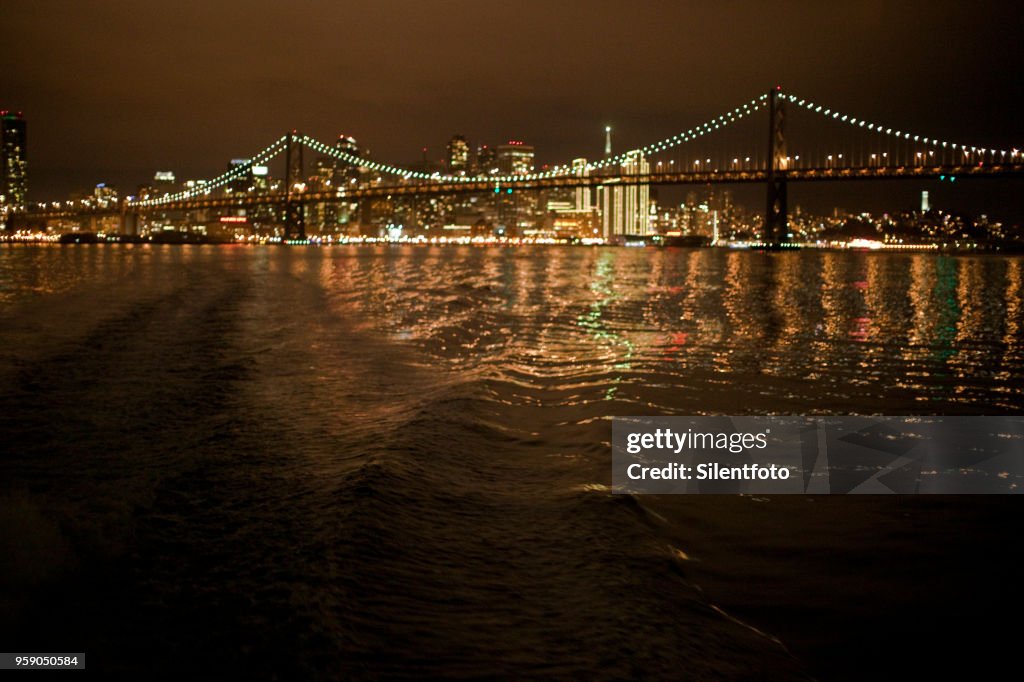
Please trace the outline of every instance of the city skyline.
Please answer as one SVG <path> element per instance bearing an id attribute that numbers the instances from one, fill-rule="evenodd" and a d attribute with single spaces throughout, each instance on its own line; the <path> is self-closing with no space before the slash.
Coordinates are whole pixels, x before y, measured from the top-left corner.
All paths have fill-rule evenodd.
<path id="1" fill-rule="evenodd" d="M 895 193 L 891 187 L 866 201 L 860 189 L 847 187 L 835 192 L 835 184 L 823 192 L 818 188 L 799 197 L 800 204 L 821 215 L 842 213 L 883 215 L 908 210 L 917 203 L 920 192 L 930 192 L 939 206 L 953 213 L 994 217 L 1013 224 L 1024 222 L 1024 201 L 1017 202 L 1018 197 L 1013 180 L 997 180 L 981 191 L 967 183 L 962 183 L 954 189 L 953 185 L 937 185 L 926 180 Z M 466 145 L 464 166 L 455 169 L 455 173 L 469 174 L 487 166 L 480 160 L 490 154 L 495 156 L 501 147 L 513 144 L 524 144 L 522 140 L 508 140 L 504 143 L 480 142 L 456 132 L 447 142 L 419 148 L 419 161 L 402 164 L 398 167 L 416 170 L 428 169 L 444 173 L 451 171 L 451 144 L 457 140 Z M 110 180 L 110 175 L 96 176 L 95 182 L 77 186 L 62 197 L 29 197 L 31 203 L 92 196 L 96 187 L 111 187 L 123 196 L 131 196 L 148 184 L 149 177 L 138 177 L 123 184 Z M 760 192 L 750 192 L 751 188 L 740 186 L 734 189 L 739 203 L 753 210 L 761 201 Z M 167 173 L 194 183 L 202 181 L 217 174 L 212 170 L 200 177 L 187 177 L 176 171 L 157 167 L 151 172 L 156 176 Z M 613 125 L 602 125 L 599 130 L 605 157 L 611 152 Z M 26 120 L 23 112 L 5 111 L 6 119 L 17 119 L 23 139 Z M 355 138 L 343 132 L 337 138 L 347 140 L 350 147 L 355 148 Z M 22 148 L 21 183 L 25 183 L 24 152 Z M 369 159 L 373 155 L 371 150 L 364 148 L 359 152 Z M 616 150 L 622 154 L 636 154 L 636 149 Z M 549 169 L 557 165 L 537 162 L 540 168 Z M 562 165 L 567 167 L 579 162 L 578 158 Z M 596 197 L 592 200 L 598 205 L 602 200 Z M 820 165 L 826 165 L 823 152 Z M 231 158 L 232 163 L 241 160 L 236 156 Z M 870 187 L 877 188 L 877 183 L 870 183 Z M 603 155 L 594 154 L 595 160 Z M 502 170 L 495 166 L 494 173 Z"/>
<path id="2" fill-rule="evenodd" d="M 879 220 L 860 209 L 851 224 L 847 211 L 833 208 L 827 218 L 803 211 L 795 201 L 796 221 L 788 222 L 787 185 L 804 181 L 910 180 L 914 185 L 961 187 L 974 176 L 993 181 L 1018 175 L 1023 168 L 1020 149 L 988 149 L 929 137 L 855 117 L 776 87 L 692 129 L 614 154 L 611 125 L 604 126 L 604 155 L 597 161 L 578 156 L 570 163 L 536 166 L 536 148 L 522 140 L 472 147 L 463 134 L 452 135 L 441 159 L 431 159 L 425 146 L 418 164 L 395 165 L 376 159 L 351 136 L 343 134 L 330 146 L 292 130 L 250 158 L 233 158 L 216 178 L 177 181 L 173 170 L 155 171 L 152 182 L 122 192 L 105 182 L 69 201 L 30 205 L 28 214 L 8 220 L 8 229 L 35 227 L 20 238 L 82 231 L 131 238 L 165 238 L 167 231 L 190 234 L 175 239 L 281 239 L 295 243 L 307 239 L 467 237 L 621 241 L 628 238 L 697 237 L 714 242 L 834 244 L 847 227 L 850 238 L 881 240 L 898 249 L 912 244 L 958 248 L 1019 246 L 1019 229 L 988 212 L 975 216 L 958 211 L 929 212 L 930 200 L 922 199 L 920 213 L 887 209 Z M 768 211 L 761 222 L 725 191 L 725 202 L 716 202 L 710 185 L 744 185 L 768 183 Z M 16 144 L 5 146 L 5 166 L 20 167 L 24 187 L 25 123 L 18 114 Z M 673 203 L 673 185 L 708 185 L 707 200 Z M 831 127 L 824 148 L 806 133 L 824 125 Z M 756 151 L 768 123 L 768 156 Z M 652 185 L 667 189 L 668 199 L 651 191 Z M 276 179 L 271 162 L 285 165 Z"/>
<path id="3" fill-rule="evenodd" d="M 617 148 L 626 149 L 676 132 L 774 82 L 873 120 L 898 121 L 938 137 L 951 137 L 965 129 L 978 132 L 971 144 L 1010 148 L 1024 138 L 1020 119 L 1013 113 L 1024 99 L 1024 91 L 1005 64 L 1020 63 L 1022 47 L 1013 35 L 1012 9 L 993 4 L 965 8 L 955 3 L 890 6 L 879 2 L 828 10 L 798 3 L 773 11 L 751 2 L 723 8 L 606 4 L 594 11 L 524 3 L 512 15 L 465 3 L 441 13 L 401 2 L 374 9 L 313 2 L 297 17 L 269 5 L 208 7 L 185 2 L 173 16 L 149 6 L 126 14 L 109 2 L 62 8 L 57 21 L 44 3 L 5 3 L 2 39 L 13 48 L 0 57 L 7 79 L 2 107 L 25 111 L 33 126 L 32 199 L 52 200 L 103 181 L 129 188 L 159 169 L 174 168 L 181 177 L 206 177 L 225 160 L 261 145 L 284 129 L 299 128 L 322 139 L 348 130 L 380 159 L 413 164 L 424 144 L 438 159 L 454 131 L 472 140 L 526 139 L 537 148 L 539 164 L 567 162 L 581 154 L 600 156 L 605 124 L 614 125 Z M 801 203 L 896 210 L 919 192 L 877 186 L 870 189 L 818 190 Z M 1008 219 L 1024 214 L 1010 187 L 935 197 L 951 209 L 972 209 L 994 201 L 1007 204 Z M 203 20 L 186 41 L 178 39 L 175 26 L 190 17 Z M 335 40 L 332 32 L 342 24 L 367 28 Z M 957 28 L 968 22 L 978 29 L 964 36 Z"/>

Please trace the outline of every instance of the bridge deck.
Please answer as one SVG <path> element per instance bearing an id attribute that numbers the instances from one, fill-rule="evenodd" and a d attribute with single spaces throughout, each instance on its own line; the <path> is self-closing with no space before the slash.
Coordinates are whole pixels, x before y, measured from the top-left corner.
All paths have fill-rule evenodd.
<path id="1" fill-rule="evenodd" d="M 268 205 L 333 203 L 370 198 L 413 196 L 433 196 L 488 193 L 510 189 L 514 191 L 644 184 L 655 185 L 720 184 L 766 183 L 770 173 L 765 169 L 752 170 L 719 170 L 703 172 L 670 172 L 628 175 L 561 176 L 504 182 L 489 180 L 446 181 L 442 182 L 410 181 L 399 184 L 383 184 L 326 192 L 245 194 L 241 196 L 201 197 L 165 202 L 155 206 L 141 207 L 124 200 L 114 206 L 37 209 L 21 213 L 20 217 L 28 220 L 173 211 L 185 211 L 221 208 L 241 208 Z M 1009 164 L 825 168 L 799 168 L 782 172 L 788 182 L 829 181 L 933 179 L 943 176 L 989 178 L 1024 175 L 1024 163 Z"/>

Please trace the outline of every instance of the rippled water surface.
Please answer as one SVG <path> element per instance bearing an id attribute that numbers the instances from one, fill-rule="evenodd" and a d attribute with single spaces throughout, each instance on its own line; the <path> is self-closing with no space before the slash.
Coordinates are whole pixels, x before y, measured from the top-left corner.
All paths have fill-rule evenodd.
<path id="1" fill-rule="evenodd" d="M 659 500 L 610 495 L 609 416 L 626 414 L 777 413 L 973 414 L 1020 413 L 1024 402 L 1024 260 L 1018 258 L 822 252 L 768 254 L 710 249 L 391 247 L 286 248 L 139 246 L 43 246 L 0 248 L 0 474 L 3 601 L 13 642 L 55 641 L 52 650 L 90 651 L 90 666 L 113 671 L 190 670 L 198 661 L 220 676 L 353 678 L 410 677 L 620 678 L 630 676 L 804 675 L 808 659 L 787 647 L 786 624 L 805 615 L 760 618 L 757 604 L 727 606 L 773 557 L 799 555 L 800 541 L 743 559 L 739 550 L 715 563 L 715 551 L 754 547 L 748 537 L 726 537 L 722 521 L 779 503 Z M 910 516 L 925 528 L 932 512 L 921 506 L 866 511 L 889 520 Z M 707 542 L 705 561 L 694 564 L 691 545 Z"/>

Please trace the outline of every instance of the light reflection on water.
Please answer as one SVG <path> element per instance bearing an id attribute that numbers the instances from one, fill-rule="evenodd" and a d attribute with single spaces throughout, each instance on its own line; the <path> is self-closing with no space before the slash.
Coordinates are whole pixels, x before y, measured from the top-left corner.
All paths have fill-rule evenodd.
<path id="1" fill-rule="evenodd" d="M 647 404 L 642 388 L 649 374 L 676 376 L 680 384 L 731 381 L 740 386 L 758 385 L 759 402 L 736 405 L 748 411 L 781 409 L 772 399 L 778 393 L 811 408 L 822 398 L 833 408 L 854 411 L 905 410 L 965 407 L 1012 409 L 1020 405 L 1009 385 L 1021 376 L 1021 264 L 1019 258 L 816 252 L 774 254 L 713 250 L 548 249 L 512 252 L 495 249 L 427 249 L 347 253 L 327 258 L 321 266 L 322 284 L 334 300 L 372 321 L 375 327 L 415 343 L 446 363 L 515 369 L 542 384 L 555 384 L 560 377 L 592 376 L 605 397 Z M 651 407 L 672 411 L 702 409 L 700 394 L 689 393 L 669 403 L 654 402 Z"/>
<path id="2" fill-rule="evenodd" d="M 19 519 L 48 517 L 25 532 L 54 540 L 27 561 L 45 594 L 75 594 L 43 611 L 22 603 L 18 618 L 95 637 L 91 651 L 132 638 L 120 629 L 128 621 L 168 645 L 159 664 L 175 670 L 174 651 L 201 651 L 222 675 L 337 677 L 437 676 L 456 666 L 469 678 L 499 675 L 544 678 L 671 676 L 693 668 L 696 678 L 762 674 L 777 645 L 712 613 L 666 552 L 679 528 L 627 497 L 609 495 L 608 416 L 621 414 L 778 413 L 1000 413 L 1024 409 L 1024 276 L 1020 257 L 834 252 L 761 253 L 723 250 L 389 246 L 302 248 L 86 245 L 0 248 L 0 412 L 8 453 L 0 462 L 0 478 L 22 493 L 0 499 Z M 132 618 L 93 619 L 82 629 L 80 615 L 111 612 Z"/>
<path id="3" fill-rule="evenodd" d="M 735 405 L 749 412 L 783 409 L 773 398 L 786 397 L 807 409 L 823 399 L 831 410 L 868 411 L 964 408 L 1015 410 L 1021 403 L 1012 386 L 1022 376 L 1022 263 L 1019 257 L 813 252 L 770 254 L 722 250 L 541 248 L 363 247 L 282 254 L 271 249 L 82 246 L 78 247 L 7 248 L 0 252 L 0 305 L 11 308 L 51 294 L 87 292 L 102 307 L 104 286 L 157 287 L 170 271 L 184 272 L 206 263 L 241 271 L 278 273 L 320 285 L 330 303 L 358 324 L 419 347 L 446 365 L 512 371 L 546 386 L 590 376 L 602 395 L 669 411 L 704 411 L 700 394 L 690 391 L 666 403 L 644 395 L 643 384 L 653 379 L 699 388 L 702 383 L 756 387 L 754 401 Z"/>

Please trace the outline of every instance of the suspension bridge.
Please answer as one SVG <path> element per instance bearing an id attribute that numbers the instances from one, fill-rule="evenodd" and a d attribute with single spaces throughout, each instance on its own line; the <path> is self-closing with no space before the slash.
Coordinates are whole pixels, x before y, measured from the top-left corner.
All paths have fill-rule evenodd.
<path id="1" fill-rule="evenodd" d="M 767 187 L 762 241 L 781 245 L 787 239 L 787 183 L 795 182 L 917 179 L 1024 176 L 1024 151 L 981 147 L 930 137 L 853 116 L 775 88 L 695 127 L 647 145 L 593 161 L 576 161 L 525 173 L 448 174 L 415 170 L 368 159 L 291 130 L 238 166 L 195 187 L 156 197 L 127 197 L 105 205 L 91 201 L 42 204 L 14 213 L 12 222 L 121 215 L 121 225 L 136 224 L 139 217 L 156 211 L 194 211 L 210 209 L 247 209 L 262 206 L 277 206 L 284 217 L 285 240 L 305 239 L 305 206 L 387 197 L 425 197 L 522 191 L 640 185 L 674 185 L 727 183 L 760 183 Z M 311 190 L 305 183 L 304 149 L 368 172 L 371 180 L 347 186 Z M 253 170 L 282 155 L 286 158 L 284 185 L 276 191 L 234 193 L 224 190 Z M 795 114 L 801 115 L 799 127 L 794 126 Z"/>

